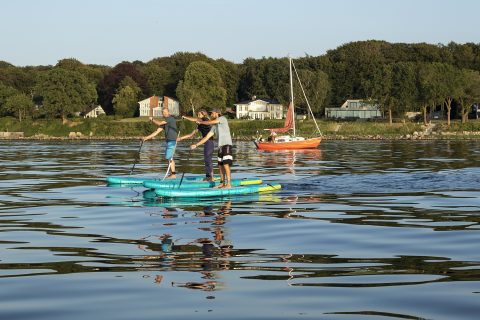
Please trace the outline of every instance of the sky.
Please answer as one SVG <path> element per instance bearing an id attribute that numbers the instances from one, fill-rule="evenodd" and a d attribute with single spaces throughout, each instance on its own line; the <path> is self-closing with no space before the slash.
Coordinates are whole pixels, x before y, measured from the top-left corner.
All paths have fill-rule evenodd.
<path id="1" fill-rule="evenodd" d="M 114 66 L 123 61 L 139 61 L 147 62 L 155 58 L 169 56 L 177 52 L 200 52 L 214 59 L 222 58 L 239 64 L 247 58 L 278 57 L 301 57 L 307 55 L 318 56 L 349 42 L 375 39 L 389 42 L 447 44 L 452 41 L 458 43 L 480 43 L 480 1 L 476 0 L 140 0 L 0 0 L 0 61 L 5 61 L 17 66 L 55 65 L 61 59 L 74 58 L 86 64 L 96 64 Z"/>

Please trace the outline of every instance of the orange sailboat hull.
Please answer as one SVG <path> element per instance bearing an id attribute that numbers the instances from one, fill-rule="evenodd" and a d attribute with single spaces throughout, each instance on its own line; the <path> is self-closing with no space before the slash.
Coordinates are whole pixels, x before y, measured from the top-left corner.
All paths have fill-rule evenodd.
<path id="1" fill-rule="evenodd" d="M 313 138 L 299 141 L 283 142 L 264 142 L 254 141 L 256 147 L 260 150 L 288 150 L 309 149 L 313 149 L 317 148 L 321 141 L 321 137 L 317 138 Z"/>

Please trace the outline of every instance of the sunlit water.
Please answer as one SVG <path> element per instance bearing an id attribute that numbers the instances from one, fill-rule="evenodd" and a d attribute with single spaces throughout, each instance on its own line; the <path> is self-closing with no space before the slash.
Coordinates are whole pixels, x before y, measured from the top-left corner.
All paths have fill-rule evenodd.
<path id="1" fill-rule="evenodd" d="M 480 309 L 480 142 L 463 141 L 381 142 L 325 141 L 314 151 L 259 152 L 248 142 L 236 142 L 233 177 L 259 177 L 268 183 L 279 182 L 283 187 L 281 192 L 223 199 L 185 200 L 155 199 L 142 187 L 113 188 L 105 185 L 105 177 L 111 175 L 129 175 L 140 147 L 138 142 L 45 142 L 2 141 L 0 145 L 0 319 L 361 319 L 478 319 Z M 162 159 L 163 141 L 145 143 L 133 174 L 164 176 L 166 167 Z M 177 171 L 200 174 L 203 170 L 201 150 L 191 152 L 182 144 L 176 151 Z"/>

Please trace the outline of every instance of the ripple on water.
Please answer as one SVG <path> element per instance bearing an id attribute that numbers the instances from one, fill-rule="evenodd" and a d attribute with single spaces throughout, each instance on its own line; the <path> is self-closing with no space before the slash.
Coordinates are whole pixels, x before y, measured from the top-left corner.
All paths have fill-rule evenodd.
<path id="1" fill-rule="evenodd" d="M 159 315 L 169 319 L 197 318 L 242 319 L 248 318 L 279 319 L 305 318 L 354 319 L 368 318 L 431 319 L 473 319 L 480 311 L 478 300 L 480 269 L 479 241 L 480 173 L 478 158 L 480 142 L 429 142 L 323 142 L 320 149 L 312 152 L 259 152 L 249 143 L 236 143 L 234 177 L 260 177 L 266 181 L 283 183 L 283 191 L 273 194 L 215 199 L 157 199 L 143 187 L 113 188 L 105 186 L 104 176 L 129 174 L 138 150 L 137 142 L 86 142 L 34 143 L 2 141 L 0 196 L 0 282 L 4 290 L 0 290 L 0 317 L 8 319 L 158 319 Z M 144 147 L 135 173 L 146 175 L 154 168 L 160 176 L 166 170 L 162 157 L 163 143 L 151 142 Z M 185 145 L 176 150 L 178 170 L 203 174 L 201 149 L 190 154 Z"/>

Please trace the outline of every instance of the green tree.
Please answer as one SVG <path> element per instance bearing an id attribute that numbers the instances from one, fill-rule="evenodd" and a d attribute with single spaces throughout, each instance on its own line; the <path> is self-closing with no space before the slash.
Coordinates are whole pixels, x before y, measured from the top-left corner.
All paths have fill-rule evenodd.
<path id="1" fill-rule="evenodd" d="M 106 112 L 109 114 L 113 112 L 113 104 L 112 106 L 113 97 L 121 87 L 121 83 L 126 76 L 128 76 L 134 80 L 142 90 L 142 92 L 146 92 L 146 82 L 145 75 L 139 71 L 144 67 L 142 64 L 126 62 L 125 61 L 118 64 L 107 73 L 97 86 L 98 98 L 100 104 L 104 107 Z"/>
<path id="2" fill-rule="evenodd" d="M 231 106 L 238 101 L 238 95 L 237 95 L 239 83 L 239 67 L 235 64 L 231 62 L 227 61 L 223 59 L 220 59 L 213 62 L 213 64 L 217 70 L 218 70 L 223 81 L 224 86 L 226 90 L 226 102 L 227 106 Z"/>
<path id="3" fill-rule="evenodd" d="M 341 105 L 347 99 L 362 99 L 368 96 L 368 92 L 363 85 L 366 81 L 372 78 L 387 63 L 384 53 L 391 45 L 384 41 L 378 41 L 370 40 L 368 41 L 354 42 L 346 44 L 334 50 L 327 51 L 327 55 L 332 63 L 332 71 L 330 77 L 332 84 L 332 103 L 336 105 Z"/>
<path id="4" fill-rule="evenodd" d="M 34 103 L 30 97 L 23 93 L 19 93 L 7 98 L 5 105 L 5 109 L 11 112 L 18 118 L 20 122 L 28 116 L 32 116 L 34 108 Z"/>
<path id="5" fill-rule="evenodd" d="M 480 72 L 468 69 L 462 69 L 462 89 L 460 94 L 458 98 L 461 109 L 461 115 L 462 123 L 467 122 L 468 118 L 468 114 L 472 105 L 476 102 L 480 102 Z"/>
<path id="6" fill-rule="evenodd" d="M 112 102 L 114 107 L 114 111 L 116 115 L 123 117 L 133 117 L 135 114 L 138 106 L 137 101 L 138 99 L 136 90 L 131 87 L 127 85 L 127 86 L 121 88 L 114 96 Z"/>
<path id="7" fill-rule="evenodd" d="M 452 55 L 453 59 L 453 63 L 456 67 L 460 68 L 469 69 L 480 71 L 480 62 L 478 58 L 480 54 L 480 44 L 469 43 L 463 44 L 459 44 L 453 42 L 449 43 L 447 48 Z"/>
<path id="8" fill-rule="evenodd" d="M 294 85 L 294 94 L 296 102 L 295 104 L 309 114 L 307 102 L 305 98 L 307 98 L 313 113 L 319 114 L 323 114 L 324 110 L 324 103 L 331 88 L 330 83 L 328 79 L 328 75 L 322 71 L 312 71 L 304 69 L 301 69 L 297 71 L 302 87 L 300 84 Z M 294 71 L 294 79 L 296 78 L 296 74 Z M 305 91 L 305 95 L 304 94 L 303 90 Z"/>
<path id="9" fill-rule="evenodd" d="M 277 100 L 281 103 L 287 105 L 290 100 L 290 91 L 289 68 L 289 62 L 287 58 L 278 59 L 276 58 L 264 58 L 262 62 L 263 68 L 262 82 L 266 92 L 264 98 L 268 98 Z"/>
<path id="10" fill-rule="evenodd" d="M 216 68 L 205 62 L 201 61 L 197 61 L 191 63 L 186 70 L 184 80 L 181 80 L 177 88 L 177 95 L 180 101 L 181 105 L 192 107 L 192 111 L 195 112 L 195 108 L 218 107 L 225 107 L 226 93 L 220 74 Z"/>
<path id="11" fill-rule="evenodd" d="M 9 110 L 5 108 L 5 104 L 8 98 L 19 93 L 16 89 L 10 86 L 4 85 L 1 81 L 0 84 L 0 115 L 6 115 L 11 114 Z"/>
<path id="12" fill-rule="evenodd" d="M 53 68 L 53 69 L 41 75 L 40 79 L 35 88 L 35 92 L 43 98 L 43 110 L 48 117 L 55 117 L 59 116 L 65 120 L 67 116 L 76 112 L 81 112 L 87 106 L 95 103 L 97 99 L 97 95 L 94 84 L 89 82 L 85 76 L 75 71 L 71 71 L 60 68 Z"/>
<path id="13" fill-rule="evenodd" d="M 383 110 L 383 111 L 388 113 L 389 123 L 392 124 L 393 122 L 392 112 L 393 114 L 392 105 L 392 91 L 393 69 L 391 65 L 385 65 L 375 71 L 370 79 L 363 81 L 362 85 L 366 93 L 366 95 L 371 102 L 379 105 Z"/>
<path id="14" fill-rule="evenodd" d="M 435 82 L 440 94 L 444 101 L 443 102 L 447 110 L 447 125 L 450 126 L 451 118 L 451 111 L 452 103 L 453 99 L 461 95 L 461 91 L 462 87 L 461 82 L 462 74 L 460 70 L 452 65 L 443 63 L 434 63 L 433 65 L 436 71 L 435 73 L 436 77 Z"/>
<path id="15" fill-rule="evenodd" d="M 135 80 L 128 76 L 127 76 L 120 82 L 120 86 L 118 87 L 123 88 L 129 86 L 134 92 L 137 99 L 141 97 L 142 93 L 142 91 L 141 89 Z"/>
<path id="16" fill-rule="evenodd" d="M 111 69 L 110 67 L 93 65 L 88 65 L 84 64 L 78 60 L 73 58 L 69 58 L 67 59 L 63 59 L 58 61 L 57 65 L 55 67 L 63 68 L 63 69 L 72 71 L 76 71 L 84 75 L 89 81 L 94 83 L 97 85 L 103 78 L 107 72 Z"/>
<path id="17" fill-rule="evenodd" d="M 415 63 L 409 62 L 400 62 L 392 64 L 392 81 L 391 92 L 392 104 L 397 115 L 404 114 L 405 111 L 411 111 L 415 109 L 416 101 L 418 96 L 416 75 L 417 77 L 416 67 Z"/>
<path id="18" fill-rule="evenodd" d="M 265 72 L 265 62 L 251 58 L 247 58 L 244 62 L 240 72 L 239 89 L 238 95 L 240 100 L 245 100 L 250 99 L 254 96 L 263 97 L 268 97 L 263 80 Z M 288 64 L 285 64 L 285 71 L 287 76 L 283 82 L 288 89 Z M 288 101 L 288 91 L 286 91 L 284 101 Z M 275 98 L 282 102 L 282 100 L 277 97 Z M 280 83 L 277 82 L 277 85 L 280 85 Z"/>
<path id="19" fill-rule="evenodd" d="M 147 92 L 147 96 L 155 95 L 161 97 L 165 95 L 166 87 L 170 81 L 170 73 L 168 69 L 160 63 L 150 62 L 146 64 L 141 68 L 142 73 L 145 74 L 146 80 Z"/>
<path id="20" fill-rule="evenodd" d="M 430 107 L 430 111 L 433 111 L 436 105 L 442 102 L 443 97 L 442 88 L 440 84 L 440 79 L 442 75 L 439 72 L 438 63 L 423 63 L 419 65 L 418 72 L 418 99 L 421 104 L 423 112 L 424 120 L 424 124 L 427 124 L 428 107 Z"/>
<path id="21" fill-rule="evenodd" d="M 447 109 L 447 123 L 450 127 L 451 118 L 452 100 L 462 95 L 462 73 L 460 69 L 451 65 L 446 65 L 446 69 L 444 75 L 445 75 L 444 79 L 447 85 L 447 96 L 445 97 L 445 101 Z"/>

